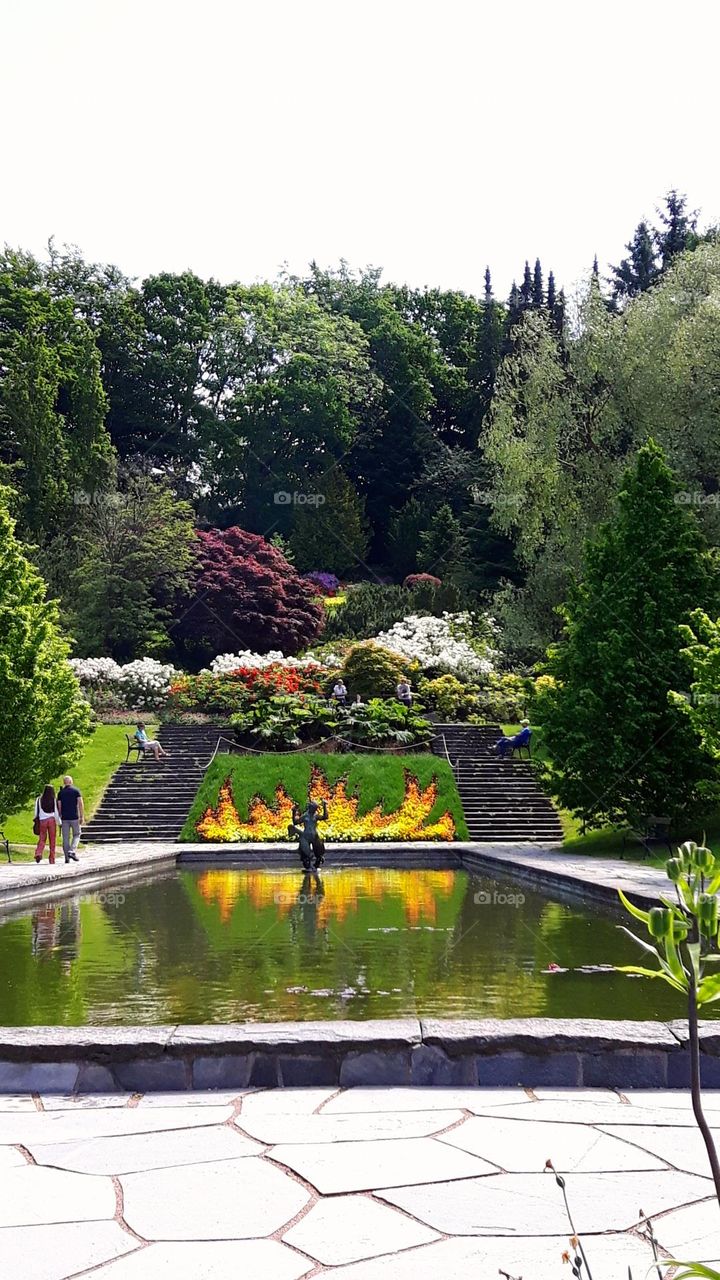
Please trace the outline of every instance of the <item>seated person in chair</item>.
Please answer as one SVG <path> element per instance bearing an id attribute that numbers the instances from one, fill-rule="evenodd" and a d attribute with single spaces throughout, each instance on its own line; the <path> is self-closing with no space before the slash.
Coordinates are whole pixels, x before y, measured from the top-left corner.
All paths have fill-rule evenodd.
<path id="1" fill-rule="evenodd" d="M 159 742 L 149 739 L 146 731 L 144 722 L 138 722 L 133 737 L 141 747 L 143 755 L 152 754 L 157 761 L 160 757 L 165 757 L 169 754 L 164 750 Z"/>
<path id="2" fill-rule="evenodd" d="M 527 720 L 522 720 L 520 732 L 508 737 L 501 738 L 494 746 L 494 750 L 500 757 L 506 757 L 511 754 L 513 750 L 523 747 L 529 747 L 532 731 Z"/>

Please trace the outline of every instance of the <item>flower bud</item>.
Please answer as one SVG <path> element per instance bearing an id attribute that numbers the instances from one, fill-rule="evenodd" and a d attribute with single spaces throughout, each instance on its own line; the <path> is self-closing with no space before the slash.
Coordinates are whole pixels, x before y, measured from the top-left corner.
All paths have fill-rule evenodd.
<path id="1" fill-rule="evenodd" d="M 649 913 L 648 927 L 651 936 L 657 939 L 662 939 L 668 936 L 672 932 L 673 922 L 673 913 L 669 908 L 661 907 L 652 907 Z"/>
<path id="2" fill-rule="evenodd" d="M 714 937 L 718 932 L 719 923 L 718 918 L 718 901 L 715 895 L 701 894 L 698 901 L 698 911 L 697 915 L 699 931 L 705 937 Z"/>
<path id="3" fill-rule="evenodd" d="M 678 848 L 678 854 L 685 869 L 691 868 L 694 864 L 697 847 L 696 843 L 692 841 L 686 841 Z"/>
<path id="4" fill-rule="evenodd" d="M 712 873 L 715 867 L 715 858 L 711 850 L 705 847 L 701 847 L 697 849 L 695 857 L 695 864 L 699 871 L 704 875 L 708 875 Z"/>
<path id="5" fill-rule="evenodd" d="M 667 861 L 666 866 L 666 872 L 670 880 L 674 883 L 678 883 L 683 873 L 683 865 L 681 859 L 674 857 Z"/>

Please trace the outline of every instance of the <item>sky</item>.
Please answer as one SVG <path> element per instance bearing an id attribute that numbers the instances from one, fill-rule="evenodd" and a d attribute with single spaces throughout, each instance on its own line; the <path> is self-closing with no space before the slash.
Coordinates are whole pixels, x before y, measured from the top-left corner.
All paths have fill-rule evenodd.
<path id="1" fill-rule="evenodd" d="M 596 252 L 602 265 L 621 259 L 624 243 L 672 185 L 686 192 L 706 223 L 720 221 L 717 74 L 720 11 L 715 0 L 684 6 L 662 0 L 491 0 L 0 0 L 1 241 L 41 253 L 49 238 L 76 245 L 92 260 L 116 262 L 130 277 L 188 269 L 223 281 L 273 279 L 284 265 L 301 273 L 309 262 L 381 266 L 386 280 L 480 292 L 488 264 L 499 297 L 536 255 L 568 290 L 588 272 Z"/>

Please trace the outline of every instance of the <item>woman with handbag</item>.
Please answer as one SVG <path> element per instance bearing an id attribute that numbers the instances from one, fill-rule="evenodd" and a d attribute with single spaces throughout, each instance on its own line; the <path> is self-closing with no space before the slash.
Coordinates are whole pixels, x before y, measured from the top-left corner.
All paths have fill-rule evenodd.
<path id="1" fill-rule="evenodd" d="M 49 841 L 49 863 L 54 865 L 55 859 L 57 828 L 59 818 L 54 787 L 48 784 L 40 796 L 36 797 L 33 830 L 38 837 L 35 855 L 36 864 L 41 862 L 46 842 Z"/>

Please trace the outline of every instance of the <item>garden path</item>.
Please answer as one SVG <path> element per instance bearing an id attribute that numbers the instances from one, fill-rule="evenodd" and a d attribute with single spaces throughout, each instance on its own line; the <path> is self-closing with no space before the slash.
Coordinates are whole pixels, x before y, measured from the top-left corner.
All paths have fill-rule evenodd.
<path id="1" fill-rule="evenodd" d="M 711 1260 L 720 1258 L 720 1215 L 687 1095 L 675 1092 L 440 1088 L 425 1089 L 296 1089 L 194 1094 L 0 1095 L 0 1250 L 4 1273 L 30 1280 L 64 1280 L 85 1275 L 110 1280 L 173 1276 L 173 1280 L 216 1280 L 240 1273 L 248 1280 L 290 1280 L 331 1274 L 337 1280 L 422 1280 L 504 1273 L 527 1280 L 566 1280 L 569 1269 L 561 1260 L 570 1234 L 560 1190 L 544 1165 L 549 1158 L 566 1177 L 569 1200 L 595 1280 L 645 1275 L 654 1257 L 643 1230 L 642 1211 L 651 1217 L 663 1256 Z M 720 1130 L 720 1092 L 707 1093 L 709 1120 Z"/>

